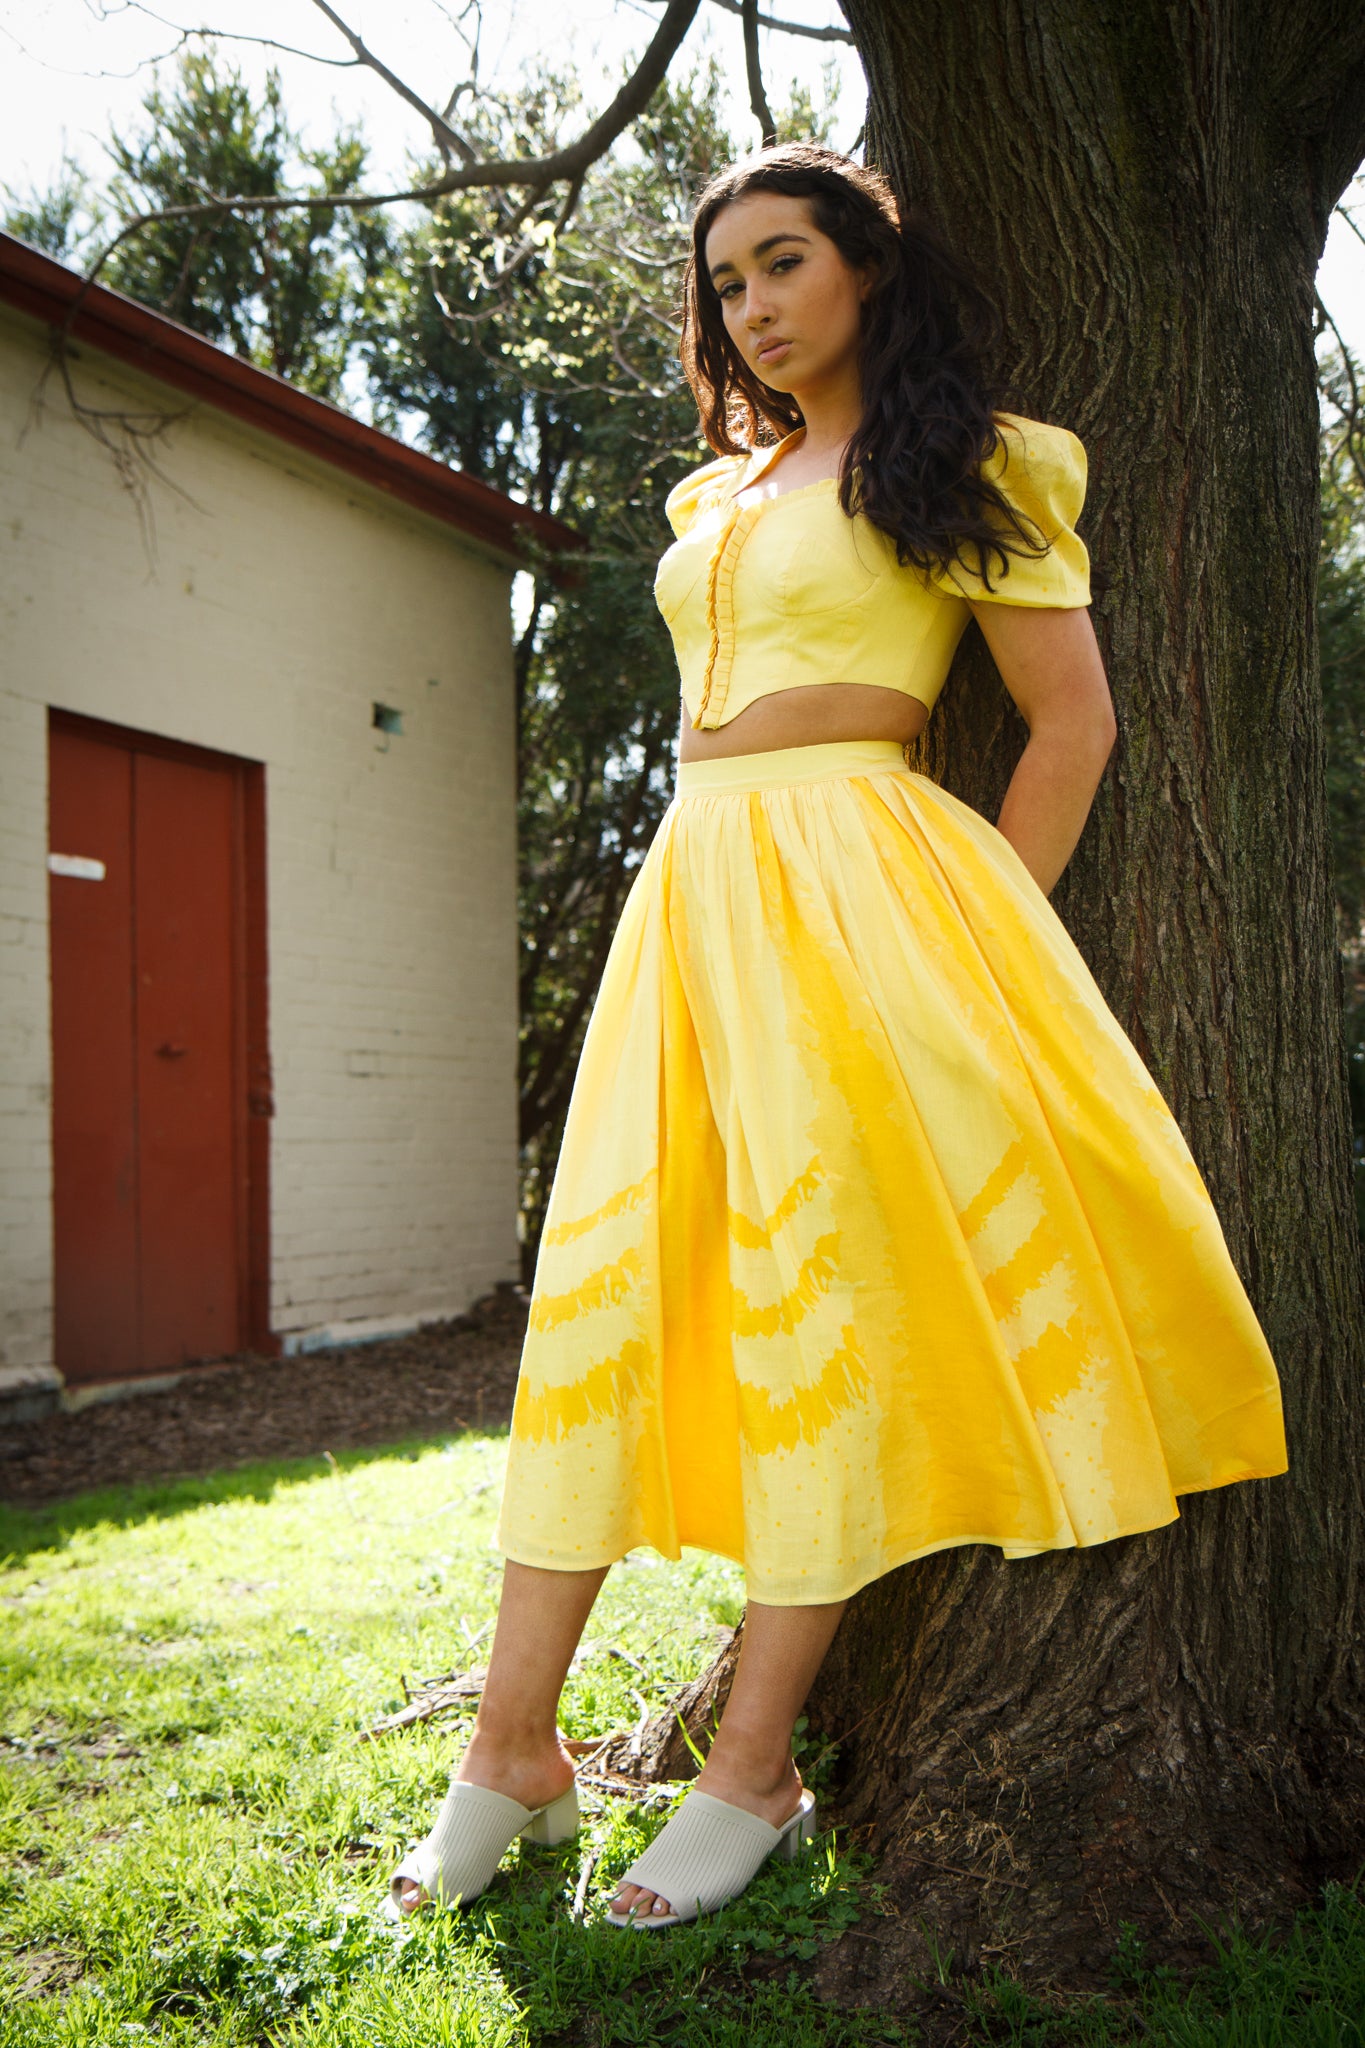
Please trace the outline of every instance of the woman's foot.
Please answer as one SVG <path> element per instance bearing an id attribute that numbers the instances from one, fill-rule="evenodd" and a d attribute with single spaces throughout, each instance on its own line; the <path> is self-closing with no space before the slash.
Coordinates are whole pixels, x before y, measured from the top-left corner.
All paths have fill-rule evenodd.
<path id="1" fill-rule="evenodd" d="M 476 1726 L 454 1775 L 456 1782 L 468 1782 L 510 1797 L 532 1810 L 548 1804 L 567 1790 L 575 1775 L 573 1762 L 557 1736 L 549 1743 L 514 1743 L 482 1733 Z M 410 1879 L 401 1885 L 400 1910 L 405 1916 L 419 1909 L 429 1897 L 424 1887 Z"/>
<path id="2" fill-rule="evenodd" d="M 788 1756 L 783 1767 L 756 1768 L 739 1756 L 728 1757 L 723 1753 L 720 1736 L 694 1784 L 696 1789 L 758 1815 L 775 1828 L 792 1816 L 801 1800 L 803 1784 L 794 1761 Z M 634 1907 L 639 1918 L 672 1912 L 671 1902 L 639 1886 L 624 1883 L 612 1899 L 609 1910 L 625 1914 Z"/>

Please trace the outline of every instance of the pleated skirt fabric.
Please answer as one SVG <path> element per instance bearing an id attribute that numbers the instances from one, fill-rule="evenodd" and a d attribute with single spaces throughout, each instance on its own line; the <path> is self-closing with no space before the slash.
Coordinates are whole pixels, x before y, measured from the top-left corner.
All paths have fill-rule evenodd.
<path id="1" fill-rule="evenodd" d="M 901 1563 L 953 1544 L 994 1544 L 1009 1558 L 1106 1541 L 1175 1520 L 1179 1495 L 1287 1469 L 1278 1372 L 1181 1129 L 1046 897 L 997 827 L 906 763 L 897 742 L 860 740 L 679 764 L 675 796 L 627 894 L 585 1036 L 534 1277 L 496 1542 L 511 1559 L 557 1570 L 603 1565 L 644 1544 L 673 1559 L 688 1544 L 740 1561 L 751 1599 L 778 1605 L 839 1600 Z"/>

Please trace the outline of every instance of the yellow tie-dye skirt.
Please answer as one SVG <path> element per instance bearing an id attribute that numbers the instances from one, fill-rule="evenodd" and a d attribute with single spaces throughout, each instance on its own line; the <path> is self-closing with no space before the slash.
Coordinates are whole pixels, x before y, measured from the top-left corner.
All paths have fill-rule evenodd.
<path id="1" fill-rule="evenodd" d="M 583 1045 L 535 1271 L 497 1540 L 511 1559 L 560 1570 L 604 1565 L 643 1543 L 674 1559 L 689 1544 L 741 1561 L 751 1598 L 775 1604 L 834 1601 L 908 1560 L 952 1544 L 997 1544 L 1008 1558 L 1097 1543 L 1171 1522 L 1178 1495 L 1287 1469 L 1277 1370 L 1182 1132 L 1052 907 L 1003 833 L 905 761 L 897 742 L 860 740 L 679 764 L 675 796 L 625 899 Z"/>

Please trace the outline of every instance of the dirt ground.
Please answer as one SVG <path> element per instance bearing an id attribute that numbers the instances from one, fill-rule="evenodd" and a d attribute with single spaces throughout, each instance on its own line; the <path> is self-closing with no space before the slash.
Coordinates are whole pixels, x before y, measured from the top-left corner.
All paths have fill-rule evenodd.
<path id="1" fill-rule="evenodd" d="M 466 1426 L 502 1425 L 510 1415 L 527 1314 L 525 1290 L 505 1282 L 461 1316 L 403 1337 L 270 1360 L 251 1354 L 194 1367 L 175 1387 L 0 1428 L 0 1500 L 32 1507 L 99 1487 L 176 1476 L 201 1476 L 261 1459 L 295 1458 L 426 1435 L 437 1438 Z"/>

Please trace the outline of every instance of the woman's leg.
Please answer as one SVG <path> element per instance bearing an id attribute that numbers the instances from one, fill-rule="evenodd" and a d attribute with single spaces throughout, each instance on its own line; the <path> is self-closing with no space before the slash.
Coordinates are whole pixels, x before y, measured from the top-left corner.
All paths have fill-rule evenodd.
<path id="1" fill-rule="evenodd" d="M 790 1751 L 793 1727 L 842 1616 L 846 1602 L 809 1606 L 768 1606 L 750 1600 L 747 1604 L 739 1659 L 728 1700 L 714 1741 L 696 1787 L 779 1826 L 795 1811 L 803 1784 Z M 670 1911 L 670 1903 L 635 1885 L 622 1884 L 611 1908 L 622 1913 L 636 1905 L 641 1913 Z"/>
<path id="2" fill-rule="evenodd" d="M 507 1559 L 488 1672 L 470 1739 L 455 1774 L 456 1779 L 507 1794 L 533 1809 L 564 1793 L 574 1776 L 574 1766 L 561 1741 L 557 1725 L 557 1706 L 568 1668 L 608 1566 L 580 1572 L 531 1568 Z M 410 1881 L 402 1887 L 402 1910 L 412 1911 L 425 1897 L 422 1888 Z"/>

